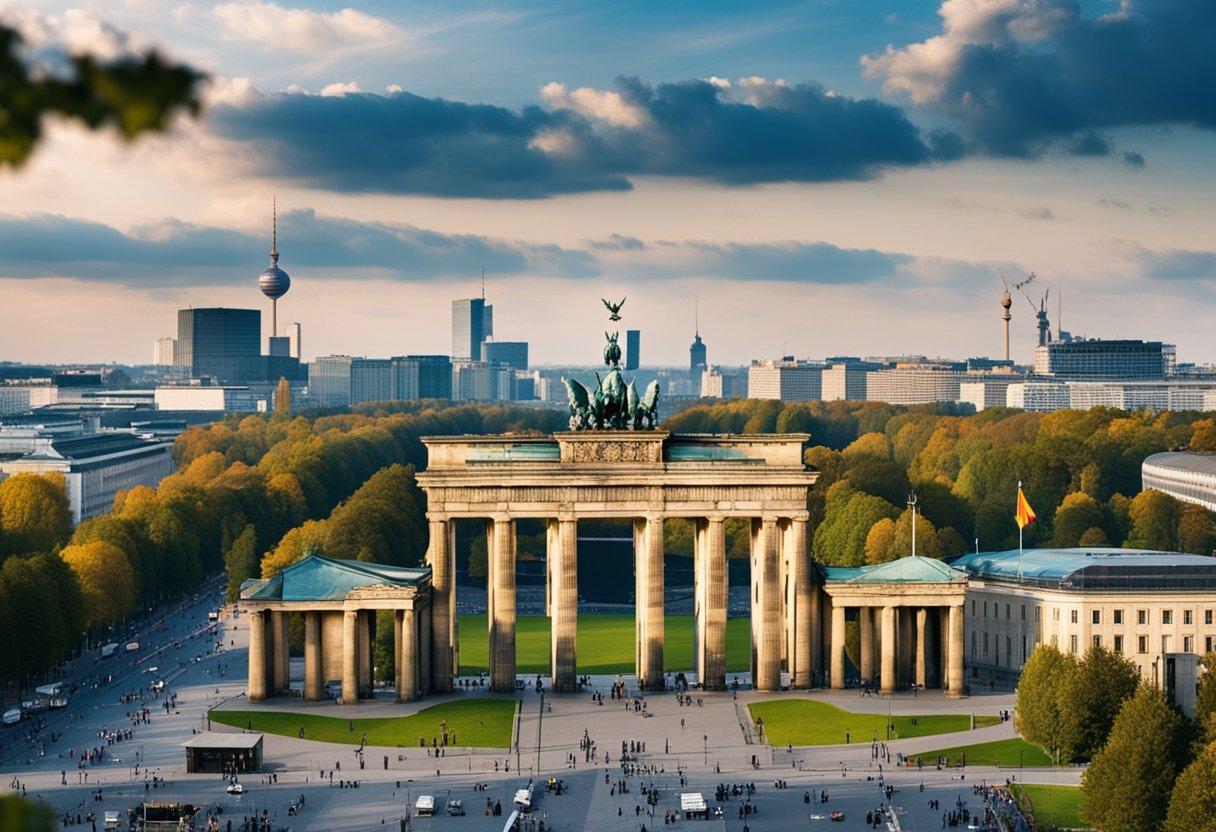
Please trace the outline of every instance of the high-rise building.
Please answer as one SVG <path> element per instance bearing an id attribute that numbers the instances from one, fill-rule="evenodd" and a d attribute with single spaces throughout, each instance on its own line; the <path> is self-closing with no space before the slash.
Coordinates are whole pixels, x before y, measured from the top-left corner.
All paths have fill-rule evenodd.
<path id="1" fill-rule="evenodd" d="M 924 404 L 938 402 L 954 402 L 959 400 L 961 382 L 967 379 L 965 366 L 952 363 L 917 363 L 870 371 L 866 379 L 866 396 L 868 401 L 878 401 L 900 405 Z"/>
<path id="2" fill-rule="evenodd" d="M 157 366 L 173 366 L 174 362 L 174 351 L 175 339 L 171 337 L 163 337 L 156 340 L 154 347 L 154 364 Z"/>
<path id="3" fill-rule="evenodd" d="M 830 357 L 825 360 L 827 365 L 822 374 L 822 399 L 826 401 L 849 400 L 865 400 L 867 395 L 866 376 L 868 372 L 880 368 L 880 364 L 853 357 Z"/>
<path id="4" fill-rule="evenodd" d="M 1109 379 L 1162 379 L 1173 373 L 1176 351 L 1175 345 L 1135 340 L 1074 339 L 1070 341 L 1054 341 L 1035 349 L 1035 374 L 1062 379 L 1088 380 Z"/>
<path id="5" fill-rule="evenodd" d="M 392 385 L 393 374 L 391 361 L 387 359 L 356 358 L 351 360 L 350 381 L 350 404 L 367 402 L 394 400 Z"/>
<path id="6" fill-rule="evenodd" d="M 626 330 L 626 343 L 625 370 L 637 370 L 640 366 L 640 330 Z"/>
<path id="7" fill-rule="evenodd" d="M 213 377 L 222 382 L 261 378 L 265 375 L 260 350 L 261 319 L 259 310 L 219 308 L 192 308 L 178 311 L 178 334 L 174 350 L 174 365 L 183 369 L 191 377 Z"/>
<path id="8" fill-rule="evenodd" d="M 447 355 L 412 355 L 392 358 L 393 374 L 393 398 L 397 400 L 424 399 L 452 399 L 452 363 Z"/>
<path id="9" fill-rule="evenodd" d="M 700 336 L 699 331 L 695 333 L 694 341 L 690 346 L 690 379 L 692 383 L 692 395 L 700 396 L 702 374 L 707 367 L 707 349 Z"/>
<path id="10" fill-rule="evenodd" d="M 481 361 L 506 366 L 516 370 L 526 370 L 528 366 L 528 342 L 518 341 L 482 341 L 480 355 Z"/>
<path id="11" fill-rule="evenodd" d="M 497 369 L 487 362 L 473 361 L 453 361 L 452 366 L 452 399 L 456 401 L 493 401 L 499 399 L 499 381 Z"/>
<path id="12" fill-rule="evenodd" d="M 309 394 L 315 404 L 320 407 L 342 407 L 351 405 L 351 364 L 353 360 L 350 356 L 318 356 L 309 366 Z"/>
<path id="13" fill-rule="evenodd" d="M 485 340 L 486 306 L 483 298 L 452 300 L 452 347 L 451 358 L 455 361 L 479 361 L 481 354 L 481 344 Z M 492 312 L 490 320 L 492 328 Z"/>
<path id="14" fill-rule="evenodd" d="M 287 336 L 289 340 L 289 354 L 298 360 L 303 361 L 302 350 L 302 326 L 300 322 L 294 322 L 289 325 L 287 332 Z"/>
<path id="15" fill-rule="evenodd" d="M 724 399 L 748 397 L 748 372 L 740 368 L 723 368 L 715 366 L 706 369 L 702 375 L 701 394 L 702 398 L 719 398 Z"/>

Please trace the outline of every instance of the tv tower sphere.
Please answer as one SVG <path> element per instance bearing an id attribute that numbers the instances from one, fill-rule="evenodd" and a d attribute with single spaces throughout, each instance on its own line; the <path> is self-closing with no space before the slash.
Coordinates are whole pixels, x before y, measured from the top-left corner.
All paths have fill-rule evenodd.
<path id="1" fill-rule="evenodd" d="M 259 277 L 259 288 L 267 297 L 274 301 L 286 294 L 290 288 L 291 282 L 289 275 L 278 266 L 279 254 L 277 250 L 277 204 L 273 212 L 272 229 L 272 246 L 269 254 L 271 259 L 270 265 Z"/>

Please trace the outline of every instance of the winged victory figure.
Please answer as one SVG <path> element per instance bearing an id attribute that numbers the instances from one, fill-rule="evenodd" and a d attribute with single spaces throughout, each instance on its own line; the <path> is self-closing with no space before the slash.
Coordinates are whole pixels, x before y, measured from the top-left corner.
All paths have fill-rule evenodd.
<path id="1" fill-rule="evenodd" d="M 604 305 L 610 312 L 610 321 L 617 321 L 621 320 L 619 313 L 627 298 L 622 298 L 622 300 L 615 304 L 605 299 L 601 298 Z"/>

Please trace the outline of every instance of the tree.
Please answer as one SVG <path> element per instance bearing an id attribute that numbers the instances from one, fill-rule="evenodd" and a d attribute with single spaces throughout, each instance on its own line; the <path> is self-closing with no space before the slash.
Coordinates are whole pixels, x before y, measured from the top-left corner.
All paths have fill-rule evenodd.
<path id="1" fill-rule="evenodd" d="M 239 597 L 241 585 L 247 580 L 256 576 L 259 571 L 260 554 L 258 550 L 256 530 L 253 524 L 247 524 L 241 533 L 233 542 L 224 557 L 225 565 L 228 574 L 227 599 L 230 603 Z"/>
<path id="2" fill-rule="evenodd" d="M 1061 692 L 1076 672 L 1076 660 L 1070 655 L 1063 654 L 1053 645 L 1040 643 L 1034 650 L 1024 666 L 1018 685 L 1015 706 L 1015 728 L 1025 739 L 1042 747 L 1058 760 L 1065 737 L 1062 717 Z"/>
<path id="3" fill-rule="evenodd" d="M 1111 544 L 1105 531 L 1097 527 L 1091 527 L 1083 533 L 1077 543 L 1079 547 L 1091 547 L 1098 548 L 1109 547 Z"/>
<path id="4" fill-rule="evenodd" d="M 887 562 L 892 559 L 892 550 L 895 538 L 895 521 L 889 518 L 883 518 L 872 525 L 867 535 L 865 543 L 865 559 L 867 564 L 875 564 Z"/>
<path id="5" fill-rule="evenodd" d="M 1192 422 L 1192 436 L 1190 442 L 1190 450 L 1199 453 L 1216 453 L 1216 419 L 1209 418 Z"/>
<path id="6" fill-rule="evenodd" d="M 135 603 L 135 578 L 130 562 L 122 550 L 107 542 L 99 540 L 88 543 L 68 546 L 59 554 L 75 573 L 84 597 L 84 608 L 85 626 L 90 628 L 118 620 L 131 612 Z"/>
<path id="7" fill-rule="evenodd" d="M 1130 548 L 1166 551 L 1175 551 L 1177 547 L 1177 529 L 1181 514 L 1181 504 L 1174 498 L 1162 492 L 1152 489 L 1146 489 L 1137 494 L 1131 501 L 1129 508 L 1131 527 L 1125 544 Z"/>
<path id="8" fill-rule="evenodd" d="M 187 66 L 170 64 L 154 51 L 140 57 L 130 56 L 104 63 L 85 53 L 71 56 L 66 73 L 50 73 L 26 65 L 21 56 L 22 37 L 11 28 L 0 26 L 0 113 L 0 167 L 16 167 L 25 163 L 41 139 L 45 117 L 52 114 L 83 123 L 90 131 L 112 126 L 127 141 L 145 132 L 165 130 L 174 114 L 183 110 L 197 116 L 200 106 L 197 90 L 204 76 Z"/>
<path id="9" fill-rule="evenodd" d="M 1170 800 L 1165 825 L 1166 832 L 1216 832 L 1216 741 L 1208 745 L 1189 766 L 1183 770 L 1176 780 Z"/>
<path id="10" fill-rule="evenodd" d="M 72 516 L 66 493 L 66 481 L 60 473 L 45 474 L 21 473 L 0 482 L 0 528 L 4 531 L 5 554 L 27 554 L 35 552 L 54 552 L 66 543 L 72 532 Z"/>
<path id="11" fill-rule="evenodd" d="M 12 794 L 0 796 L 0 829 L 22 832 L 54 832 L 60 828 L 54 809 L 46 801 L 27 798 L 20 795 Z"/>
<path id="12" fill-rule="evenodd" d="M 1083 776 L 1080 815 L 1084 822 L 1103 832 L 1155 832 L 1162 829 L 1175 780 L 1185 763 L 1187 746 L 1186 719 L 1167 702 L 1162 691 L 1154 685 L 1143 683 L 1121 709 L 1106 744 L 1095 756 Z"/>
<path id="13" fill-rule="evenodd" d="M 1216 514 L 1196 504 L 1187 503 L 1182 505 L 1177 532 L 1177 541 L 1178 551 L 1207 556 L 1212 556 L 1216 548 Z"/>
<path id="14" fill-rule="evenodd" d="M 1139 681 L 1139 675 L 1136 665 L 1122 655 L 1098 645 L 1090 647 L 1071 675 L 1061 684 L 1060 705 L 1063 736 L 1061 740 L 1063 758 L 1074 761 L 1090 760 L 1105 743 L 1122 705 L 1135 694 Z"/>
<path id="15" fill-rule="evenodd" d="M 290 384 L 286 378 L 282 377 L 279 381 L 274 398 L 274 408 L 275 412 L 286 416 L 290 416 L 291 410 L 291 393 Z"/>
<path id="16" fill-rule="evenodd" d="M 1105 518 L 1101 505 L 1090 495 L 1082 491 L 1068 494 L 1055 512 L 1053 542 L 1054 546 L 1066 548 L 1077 546 L 1082 536 L 1091 528 L 1102 528 L 1105 524 Z"/>

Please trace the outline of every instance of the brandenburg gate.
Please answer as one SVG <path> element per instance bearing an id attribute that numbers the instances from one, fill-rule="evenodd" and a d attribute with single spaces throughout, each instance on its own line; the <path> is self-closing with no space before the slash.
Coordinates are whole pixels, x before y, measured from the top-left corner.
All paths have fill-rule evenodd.
<path id="1" fill-rule="evenodd" d="M 663 524 L 668 517 L 694 521 L 696 672 L 705 690 L 724 690 L 727 590 L 724 520 L 743 517 L 751 521 L 752 673 L 758 690 L 778 690 L 784 663 L 795 686 L 811 687 L 818 639 L 818 593 L 807 546 L 807 496 L 818 474 L 802 463 L 807 435 L 680 436 L 652 430 L 567 432 L 548 437 L 424 437 L 429 463 L 417 480 L 427 494 L 430 537 L 427 559 L 432 571 L 432 652 L 435 690 L 449 690 L 458 662 L 453 520 L 484 519 L 487 528 L 490 685 L 496 691 L 514 691 L 516 671 L 516 519 L 542 518 L 547 528 L 547 597 L 552 623 L 551 668 L 555 691 L 573 691 L 576 683 L 577 589 L 576 529 L 579 518 L 632 519 L 636 558 L 636 672 L 642 689 L 657 689 L 663 686 L 664 603 Z"/>

